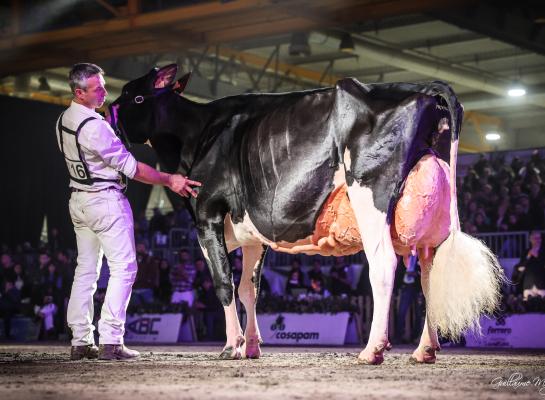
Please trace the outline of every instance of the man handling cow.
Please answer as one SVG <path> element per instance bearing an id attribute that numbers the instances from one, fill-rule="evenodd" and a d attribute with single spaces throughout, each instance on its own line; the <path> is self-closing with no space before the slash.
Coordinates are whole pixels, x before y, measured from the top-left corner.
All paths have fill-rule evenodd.
<path id="1" fill-rule="evenodd" d="M 182 175 L 160 172 L 136 160 L 127 150 L 108 123 L 96 110 L 104 104 L 107 94 L 102 69 L 95 64 L 81 63 L 73 66 L 69 74 L 69 82 L 73 95 L 70 107 L 62 113 L 57 122 L 57 140 L 69 171 L 71 196 L 69 203 L 69 209 L 76 236 L 78 252 L 75 274 L 67 312 L 67 321 L 73 335 L 70 359 L 96 358 L 109 360 L 137 358 L 139 353 L 124 346 L 123 341 L 126 312 L 137 270 L 132 212 L 128 202 L 122 191 L 126 185 L 125 179 L 130 178 L 144 183 L 164 185 L 183 197 L 198 195 L 191 186 L 200 186 L 199 182 L 192 181 Z M 110 271 L 110 278 L 98 326 L 100 348 L 94 344 L 93 307 L 93 295 L 96 289 L 103 255 L 107 258 Z"/>

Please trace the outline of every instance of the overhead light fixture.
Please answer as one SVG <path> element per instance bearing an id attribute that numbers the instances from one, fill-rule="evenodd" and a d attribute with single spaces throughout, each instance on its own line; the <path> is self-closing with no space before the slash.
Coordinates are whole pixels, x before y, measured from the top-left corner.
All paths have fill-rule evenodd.
<path id="1" fill-rule="evenodd" d="M 507 94 L 511 97 L 520 97 L 525 95 L 526 91 L 523 85 L 517 80 L 508 88 Z"/>
<path id="2" fill-rule="evenodd" d="M 526 90 L 524 88 L 520 87 L 515 87 L 508 90 L 508 95 L 511 97 L 520 97 L 525 95 L 526 94 Z"/>
<path id="3" fill-rule="evenodd" d="M 308 42 L 308 34 L 299 32 L 297 33 L 293 33 L 291 39 L 289 47 L 289 52 L 290 56 L 310 56 L 311 52 L 310 46 Z"/>
<path id="4" fill-rule="evenodd" d="M 486 134 L 485 138 L 489 141 L 497 141 L 501 139 L 501 135 L 499 133 L 495 132 L 490 132 Z"/>
<path id="5" fill-rule="evenodd" d="M 47 77 L 41 76 L 38 80 L 39 82 L 38 91 L 50 91 L 51 89 L 51 88 L 46 78 Z"/>
<path id="6" fill-rule="evenodd" d="M 351 53 L 354 52 L 355 48 L 354 42 L 352 36 L 348 33 L 344 33 L 342 36 L 339 47 L 339 51 Z"/>

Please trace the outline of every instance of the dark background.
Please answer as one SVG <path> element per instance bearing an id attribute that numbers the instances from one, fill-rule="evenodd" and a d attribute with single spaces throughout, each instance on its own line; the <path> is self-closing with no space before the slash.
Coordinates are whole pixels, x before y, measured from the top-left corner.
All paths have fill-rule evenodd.
<path id="1" fill-rule="evenodd" d="M 0 210 L 2 217 L 0 224 L 0 242 L 11 246 L 28 241 L 35 247 L 39 242 L 44 216 L 47 216 L 48 230 L 55 227 L 59 229 L 61 238 L 66 241 L 65 246 L 75 248 L 75 237 L 68 210 L 68 202 L 70 195 L 68 186 L 69 180 L 66 165 L 57 144 L 55 126 L 57 118 L 66 107 L 57 105 L 0 95 L 0 107 L 2 118 L 0 118 L 0 170 L 3 176 L 0 192 Z M 151 192 L 152 186 L 129 180 L 129 186 L 126 194 L 131 204 L 135 216 L 145 209 Z M 134 144 L 130 149 L 137 160 L 145 162 L 155 167 L 157 161 L 155 153 L 149 146 Z"/>

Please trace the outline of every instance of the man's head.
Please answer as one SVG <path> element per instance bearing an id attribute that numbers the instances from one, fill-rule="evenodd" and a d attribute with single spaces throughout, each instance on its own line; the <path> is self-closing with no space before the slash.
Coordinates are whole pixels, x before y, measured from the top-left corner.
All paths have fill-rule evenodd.
<path id="1" fill-rule="evenodd" d="M 202 271 L 205 270 L 206 266 L 206 265 L 205 261 L 201 258 L 198 258 L 195 262 L 195 266 L 198 271 Z"/>
<path id="2" fill-rule="evenodd" d="M 47 253 L 41 253 L 39 256 L 39 264 L 41 265 L 45 265 L 49 263 L 51 259 Z"/>
<path id="3" fill-rule="evenodd" d="M 1 259 L 1 263 L 4 268 L 8 268 L 12 266 L 12 259 L 10 255 L 8 254 L 2 254 Z"/>
<path id="4" fill-rule="evenodd" d="M 5 281 L 4 286 L 4 292 L 6 293 L 14 288 L 14 283 L 15 282 L 7 280 L 9 281 Z"/>
<path id="5" fill-rule="evenodd" d="M 52 263 L 51 262 L 48 266 L 48 272 L 51 274 L 55 274 L 56 270 L 56 265 Z"/>
<path id="6" fill-rule="evenodd" d="M 191 257 L 190 252 L 184 249 L 180 251 L 179 256 L 180 254 L 180 259 L 182 263 L 188 263 L 191 261 Z"/>
<path id="7" fill-rule="evenodd" d="M 143 242 L 138 242 L 136 246 L 136 253 L 143 255 L 146 255 L 147 253 L 146 244 Z"/>
<path id="8" fill-rule="evenodd" d="M 540 232 L 535 230 L 533 231 L 531 231 L 529 236 L 529 240 L 532 245 L 532 246 L 539 247 L 540 247 L 542 239 L 542 236 Z"/>
<path id="9" fill-rule="evenodd" d="M 75 101 L 89 108 L 96 109 L 102 106 L 108 93 L 105 88 L 105 81 L 103 76 L 104 72 L 99 66 L 89 63 L 78 63 L 73 66 L 69 73 L 69 82 Z"/>

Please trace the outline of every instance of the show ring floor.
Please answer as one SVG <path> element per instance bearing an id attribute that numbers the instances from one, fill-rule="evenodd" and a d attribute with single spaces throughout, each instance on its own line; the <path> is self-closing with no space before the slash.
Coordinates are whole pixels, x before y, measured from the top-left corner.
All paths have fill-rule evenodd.
<path id="1" fill-rule="evenodd" d="M 101 399 L 253 399 L 369 399 L 404 398 L 508 399 L 545 399 L 545 351 L 485 350 L 454 348 L 445 348 L 438 355 L 438 362 L 434 365 L 411 365 L 408 359 L 414 347 L 398 346 L 386 354 L 384 364 L 377 366 L 358 365 L 355 360 L 361 348 L 351 347 L 334 348 L 284 347 L 263 347 L 264 354 L 260 360 L 219 361 L 217 357 L 222 345 L 144 346 L 133 346 L 143 354 L 140 360 L 128 362 L 90 361 L 69 361 L 69 347 L 56 344 L 0 344 L 0 400 L 17 399 Z"/>

